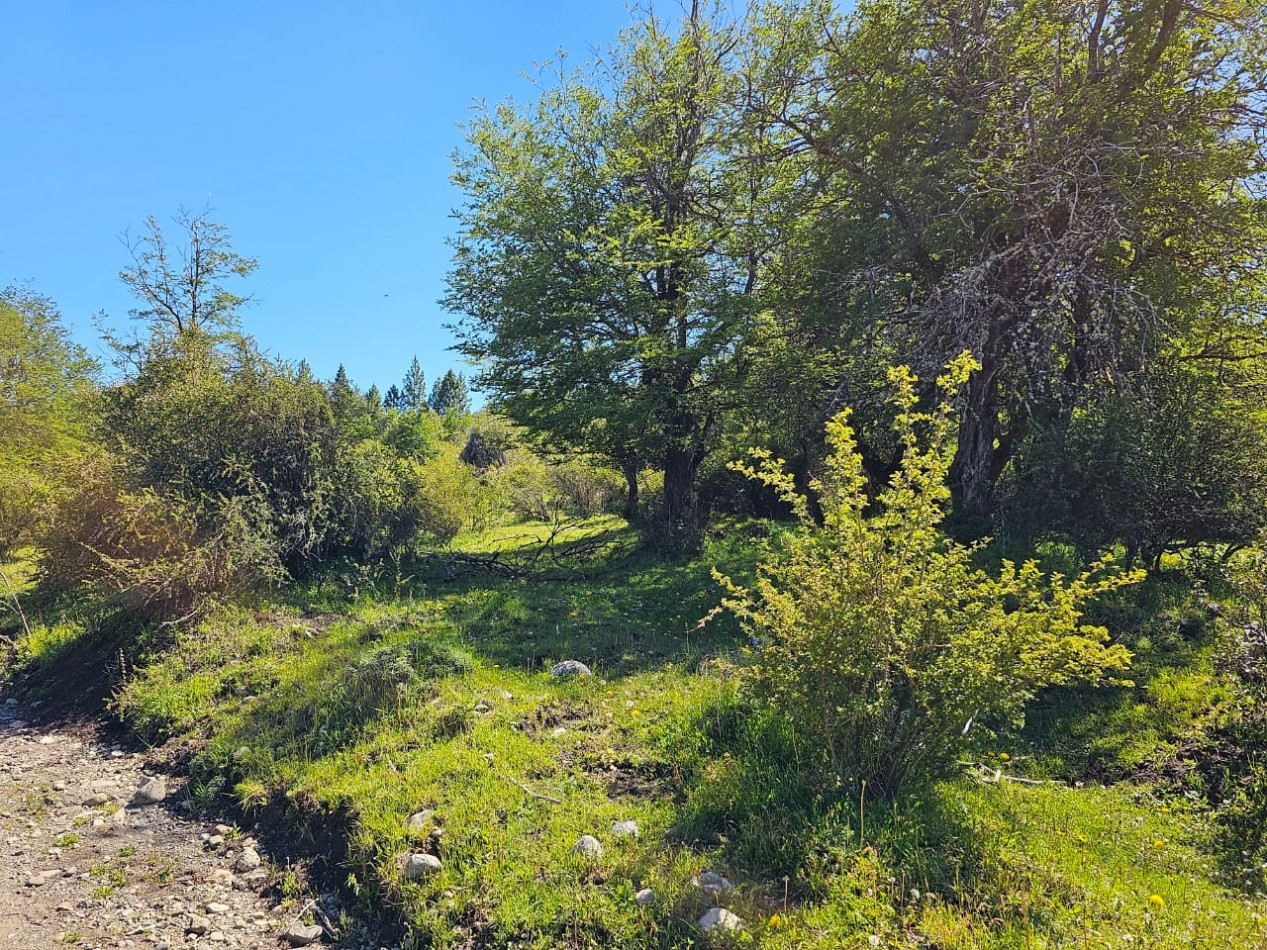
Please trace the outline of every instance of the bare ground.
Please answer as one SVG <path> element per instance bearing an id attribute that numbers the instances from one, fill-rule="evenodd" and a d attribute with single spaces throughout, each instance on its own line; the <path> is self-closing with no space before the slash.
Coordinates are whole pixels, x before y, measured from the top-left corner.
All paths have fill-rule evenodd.
<path id="1" fill-rule="evenodd" d="M 0 950 L 31 950 L 70 946 L 86 948 L 272 948 L 299 944 L 305 937 L 285 933 L 312 921 L 328 923 L 316 944 L 329 940 L 335 927 L 321 904 L 287 892 L 291 899 L 281 900 L 277 884 L 297 880 L 272 863 L 248 831 L 191 817 L 183 806 L 182 779 L 154 772 L 146 755 L 119 749 L 93 723 L 40 724 L 41 710 L 0 699 Z M 157 804 L 134 804 L 133 797 L 138 787 L 153 777 L 163 778 L 167 796 Z M 260 866 L 252 871 L 250 850 L 261 857 Z"/>

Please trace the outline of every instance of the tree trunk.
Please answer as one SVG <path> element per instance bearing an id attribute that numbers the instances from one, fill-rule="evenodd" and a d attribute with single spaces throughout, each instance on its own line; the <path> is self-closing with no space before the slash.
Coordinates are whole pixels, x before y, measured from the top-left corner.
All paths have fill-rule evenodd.
<path id="1" fill-rule="evenodd" d="M 698 466 L 697 454 L 690 449 L 671 445 L 666 452 L 664 475 L 664 515 L 669 532 L 690 531 L 696 526 L 697 510 L 695 491 L 695 477 Z"/>
<path id="2" fill-rule="evenodd" d="M 621 467 L 627 486 L 627 492 L 622 514 L 628 522 L 633 523 L 638 520 L 639 512 L 639 487 L 638 483 L 639 467 L 636 462 L 624 462 Z"/>
<path id="3" fill-rule="evenodd" d="M 956 520 L 971 533 L 985 533 L 991 512 L 993 483 L 997 473 L 996 442 L 999 436 L 999 395 L 997 363 L 983 361 L 983 367 L 969 381 L 963 417 L 959 429 L 958 445 L 952 469 Z"/>

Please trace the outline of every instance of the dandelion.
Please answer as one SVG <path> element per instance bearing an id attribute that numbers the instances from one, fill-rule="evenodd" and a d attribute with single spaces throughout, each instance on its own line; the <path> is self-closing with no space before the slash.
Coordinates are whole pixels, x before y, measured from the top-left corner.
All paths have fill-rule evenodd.
<path id="1" fill-rule="evenodd" d="M 1150 904 L 1159 909 L 1165 906 L 1164 898 L 1157 894 L 1153 894 L 1149 896 L 1148 900 Z"/>
<path id="2" fill-rule="evenodd" d="M 1163 840 L 1158 838 L 1153 840 L 1153 846 L 1159 848 L 1163 846 Z"/>
<path id="3" fill-rule="evenodd" d="M 781 917 L 777 912 L 768 919 L 768 925 L 773 928 L 777 928 L 781 926 L 783 921 Z"/>
<path id="4" fill-rule="evenodd" d="M 1005 752 L 999 753 L 999 758 L 1004 761 L 1008 761 L 1010 758 L 1009 754 Z"/>
<path id="5" fill-rule="evenodd" d="M 637 717 L 641 715 L 640 709 L 635 708 L 630 711 L 630 715 L 633 717 Z"/>

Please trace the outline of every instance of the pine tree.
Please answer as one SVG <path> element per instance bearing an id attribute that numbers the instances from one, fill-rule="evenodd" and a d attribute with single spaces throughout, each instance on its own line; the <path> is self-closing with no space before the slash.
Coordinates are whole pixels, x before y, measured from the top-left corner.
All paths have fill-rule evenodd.
<path id="1" fill-rule="evenodd" d="M 383 400 L 384 407 L 393 410 L 402 410 L 404 407 L 402 394 L 398 386 L 392 383 L 387 390 Z"/>
<path id="2" fill-rule="evenodd" d="M 433 387 L 429 402 L 430 408 L 440 415 L 460 416 L 469 414 L 471 410 L 468 385 L 463 374 L 455 373 L 450 369 Z"/>
<path id="3" fill-rule="evenodd" d="M 418 360 L 414 357 L 402 383 L 401 390 L 402 404 L 401 408 L 407 410 L 419 410 L 426 407 L 426 396 L 425 379 Z"/>

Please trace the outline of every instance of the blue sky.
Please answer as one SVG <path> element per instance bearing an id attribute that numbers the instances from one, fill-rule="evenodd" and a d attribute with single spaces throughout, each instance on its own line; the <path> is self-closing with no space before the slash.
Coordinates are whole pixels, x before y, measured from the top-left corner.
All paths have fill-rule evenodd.
<path id="1" fill-rule="evenodd" d="M 0 0 L 0 96 L 5 144 L 0 150 L 0 286 L 22 280 L 56 300 L 78 340 L 97 348 L 90 317 L 100 309 L 121 324 L 133 303 L 116 275 L 129 259 L 118 235 L 151 214 L 165 221 L 182 205 L 198 210 L 209 203 L 231 231 L 236 251 L 259 259 L 260 267 L 246 287 L 258 300 L 244 315 L 246 327 L 269 351 L 291 358 L 306 357 L 320 376 L 331 376 L 341 361 L 360 385 L 397 381 L 416 352 L 430 381 L 457 361 L 438 303 L 449 258 L 450 211 L 459 198 L 448 182 L 451 156 L 473 101 L 532 95 L 522 74 L 563 47 L 577 63 L 611 42 L 630 17 L 620 0 L 437 3 L 373 2 L 76 2 Z"/>

